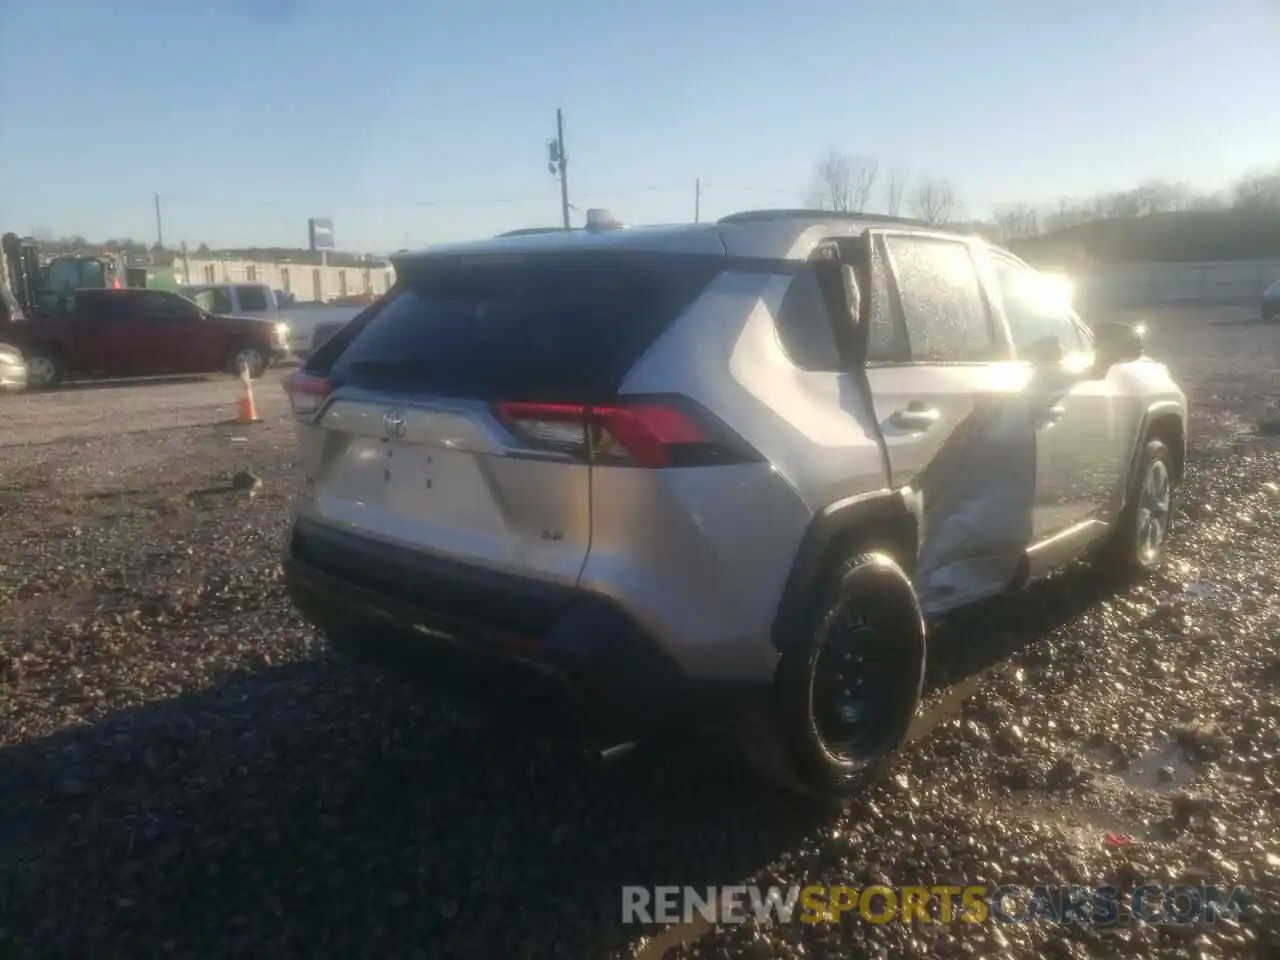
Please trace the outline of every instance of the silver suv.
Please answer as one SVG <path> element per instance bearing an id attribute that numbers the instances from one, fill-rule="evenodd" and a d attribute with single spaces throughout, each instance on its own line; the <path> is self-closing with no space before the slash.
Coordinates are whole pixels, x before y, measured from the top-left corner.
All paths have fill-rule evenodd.
<path id="1" fill-rule="evenodd" d="M 1063 287 L 992 245 L 904 220 L 803 211 L 737 213 L 713 224 L 530 233 L 398 256 L 396 288 L 323 346 L 287 385 L 298 426 L 302 486 L 284 565 L 293 602 L 337 647 L 437 686 L 505 698 L 529 685 L 555 694 L 601 743 L 623 743 L 657 727 L 724 718 L 762 768 L 809 794 L 836 798 L 855 790 L 902 740 L 920 698 L 927 650 L 925 620 L 1040 577 L 1086 554 L 1114 573 L 1139 576 L 1159 565 L 1185 455 L 1186 400 L 1164 366 L 1144 357 L 1141 328 L 1106 323 L 1091 331 L 1074 313 Z"/>

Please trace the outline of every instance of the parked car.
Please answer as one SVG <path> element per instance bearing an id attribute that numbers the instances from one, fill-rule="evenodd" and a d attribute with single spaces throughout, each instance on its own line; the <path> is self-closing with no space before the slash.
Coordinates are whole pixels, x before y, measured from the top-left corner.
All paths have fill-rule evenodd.
<path id="1" fill-rule="evenodd" d="M 227 282 L 189 286 L 183 294 L 206 312 L 230 316 L 247 316 L 279 322 L 279 308 L 275 292 L 268 284 L 254 282 L 238 283 Z"/>
<path id="2" fill-rule="evenodd" d="M 14 392 L 22 390 L 27 386 L 28 378 L 27 366 L 19 350 L 14 346 L 4 343 L 0 343 L 0 392 Z"/>
<path id="3" fill-rule="evenodd" d="M 1263 294 L 1261 308 L 1261 317 L 1264 322 L 1280 322 L 1280 279 L 1267 288 Z"/>
<path id="4" fill-rule="evenodd" d="M 260 377 L 271 364 L 288 355 L 284 326 L 271 322 L 208 313 L 186 298 L 169 291 L 128 288 L 78 290 L 72 295 L 65 315 L 34 317 L 7 327 L 4 338 L 20 348 L 26 361 L 31 387 L 50 387 L 65 379 L 236 371 L 246 365 L 252 377 Z"/>
<path id="5" fill-rule="evenodd" d="M 298 303 L 291 297 L 287 304 L 281 303 L 275 290 L 262 282 L 208 284 L 191 287 L 187 295 L 205 310 L 217 314 L 260 318 L 287 324 L 291 351 L 303 360 L 326 338 L 362 311 L 363 305 L 331 305 L 319 303 Z"/>
<path id="6" fill-rule="evenodd" d="M 1163 365 L 1145 356 L 1141 329 L 1114 323 L 1087 328 L 1060 289 L 1002 248 L 904 220 L 803 211 L 737 213 L 714 224 L 560 232 L 500 238 L 396 257 L 397 289 L 320 349 L 287 383 L 297 427 L 302 487 L 283 560 L 292 602 L 339 650 L 420 680 L 485 696 L 528 682 L 569 703 L 600 746 L 630 742 L 658 725 L 721 721 L 741 738 L 745 757 L 795 790 L 830 799 L 854 792 L 901 743 L 920 700 L 932 618 L 1021 586 L 1086 555 L 1112 576 L 1143 576 L 1160 565 L 1185 457 L 1186 398 Z"/>

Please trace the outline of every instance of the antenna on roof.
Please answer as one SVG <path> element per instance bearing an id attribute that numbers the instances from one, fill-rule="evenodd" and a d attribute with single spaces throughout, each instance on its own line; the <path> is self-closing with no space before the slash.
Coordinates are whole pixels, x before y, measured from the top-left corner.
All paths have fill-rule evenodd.
<path id="1" fill-rule="evenodd" d="M 591 208 L 586 211 L 586 229 L 591 232 L 623 228 L 625 224 L 615 218 L 606 208 Z"/>

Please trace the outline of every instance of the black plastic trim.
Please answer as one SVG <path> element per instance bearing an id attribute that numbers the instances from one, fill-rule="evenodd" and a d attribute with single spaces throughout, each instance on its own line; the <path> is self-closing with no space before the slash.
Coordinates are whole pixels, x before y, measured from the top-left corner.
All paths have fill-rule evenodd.
<path id="1" fill-rule="evenodd" d="M 909 533 L 918 549 L 918 532 L 915 518 L 900 491 L 884 490 L 876 493 L 851 497 L 829 505 L 813 517 L 806 530 L 792 564 L 775 617 L 772 633 L 775 646 L 785 650 L 804 627 L 816 592 L 829 571 L 831 548 L 845 536 L 853 534 L 860 528 L 875 528 L 877 533 L 888 531 L 900 532 L 904 541 Z M 894 557 L 909 569 L 914 558 Z M 859 549 L 864 551 L 876 544 L 859 543 Z"/>
<path id="2" fill-rule="evenodd" d="M 286 586 L 293 603 L 306 619 L 348 650 L 404 676 L 438 686 L 442 680 L 455 692 L 493 700 L 524 689 L 540 694 L 588 724 L 590 737 L 610 740 L 739 704 L 755 703 L 768 694 L 769 686 L 707 681 L 688 677 L 625 610 L 608 598 L 571 587 L 544 583 L 433 557 L 353 535 L 301 518 L 295 521 L 283 561 Z"/>

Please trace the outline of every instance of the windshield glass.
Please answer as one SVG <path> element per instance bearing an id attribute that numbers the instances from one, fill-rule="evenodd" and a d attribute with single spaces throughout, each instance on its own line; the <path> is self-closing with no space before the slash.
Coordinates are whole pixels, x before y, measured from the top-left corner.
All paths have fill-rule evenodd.
<path id="1" fill-rule="evenodd" d="M 187 296 L 202 309 L 208 313 L 229 313 L 233 311 L 233 305 L 229 289 L 224 287 L 200 288 Z"/>

